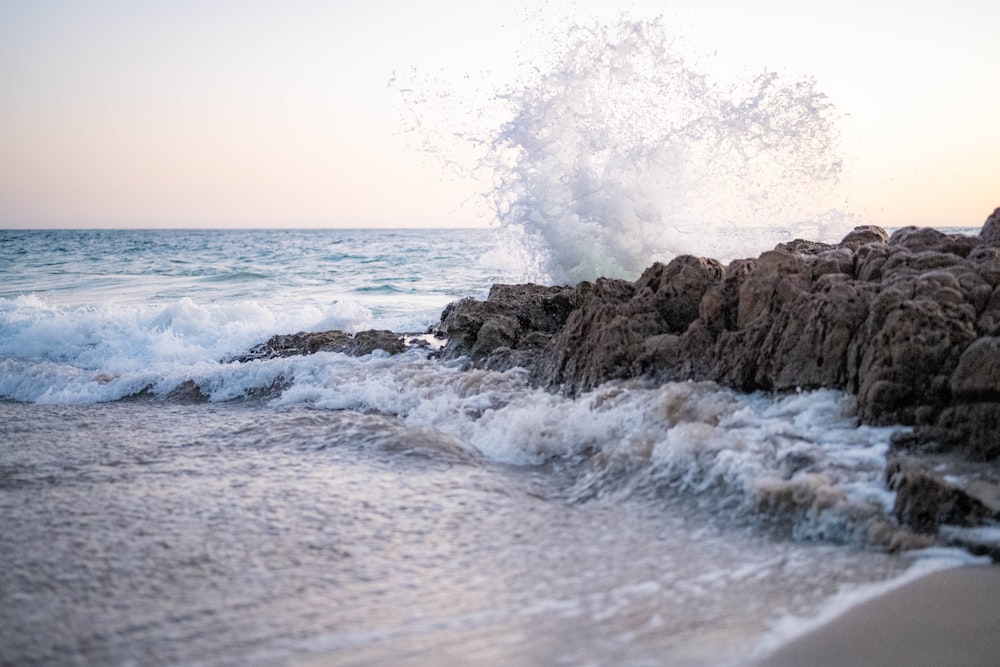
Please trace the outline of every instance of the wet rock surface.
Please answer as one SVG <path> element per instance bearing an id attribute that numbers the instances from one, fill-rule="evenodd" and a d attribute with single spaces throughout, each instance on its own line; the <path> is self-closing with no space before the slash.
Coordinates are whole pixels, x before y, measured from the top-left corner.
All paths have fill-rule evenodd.
<path id="1" fill-rule="evenodd" d="M 997 208 L 976 237 L 907 226 L 889 236 L 873 225 L 857 228 L 836 245 L 794 240 L 752 259 L 736 260 L 725 267 L 714 260 L 684 256 L 651 267 L 635 282 L 603 278 L 571 287 L 495 286 L 486 302 L 467 299 L 450 305 L 443 316 L 439 331 L 450 338 L 443 353 L 447 358 L 467 357 L 474 366 L 491 367 L 525 366 L 538 385 L 575 395 L 610 380 L 645 377 L 661 380 L 713 380 L 744 391 L 837 388 L 857 395 L 861 420 L 876 425 L 904 424 L 915 428 L 893 443 L 898 458 L 890 463 L 889 483 L 898 494 L 896 514 L 901 522 L 921 532 L 934 532 L 941 525 L 968 525 L 1000 519 L 989 499 L 1000 478 L 1000 214 Z M 970 463 L 983 474 L 959 476 L 948 472 Z M 943 456 L 933 471 L 920 457 Z M 556 300 L 560 306 L 547 311 L 549 300 Z"/>
<path id="2" fill-rule="evenodd" d="M 837 245 L 795 240 L 753 259 L 735 261 L 725 267 L 714 260 L 684 256 L 651 267 L 635 282 L 603 278 L 571 287 L 495 286 L 486 301 L 466 299 L 448 306 L 438 330 L 450 339 L 442 354 L 447 358 L 468 357 L 473 365 L 488 367 L 510 365 L 515 361 L 529 368 L 537 384 L 575 394 L 610 380 L 646 376 L 662 379 L 709 379 L 746 391 L 781 391 L 829 387 L 856 393 L 864 422 L 915 425 L 918 437 L 986 462 L 1000 459 L 1000 254 L 992 244 L 1000 244 L 1000 208 L 976 237 L 908 227 L 889 236 L 875 226 L 858 227 Z"/>
<path id="3" fill-rule="evenodd" d="M 273 336 L 265 342 L 252 347 L 247 353 L 230 360 L 237 362 L 244 362 L 252 360 L 314 354 L 318 352 L 337 352 L 353 356 L 362 356 L 380 349 L 391 355 L 400 353 L 407 349 L 406 336 L 386 330 L 367 330 L 352 334 L 337 330 L 323 332 L 283 334 Z"/>
<path id="4" fill-rule="evenodd" d="M 976 237 L 908 226 L 890 235 L 876 226 L 857 227 L 836 245 L 796 239 L 754 258 L 737 260 L 725 266 L 715 260 L 686 256 L 650 266 L 636 282 L 604 278 L 571 286 L 494 285 L 485 301 L 469 298 L 450 304 L 430 332 L 448 341 L 437 354 L 445 359 L 466 359 L 471 366 L 501 370 L 524 366 L 537 386 L 574 395 L 611 380 L 645 377 L 654 380 L 712 380 L 743 391 L 836 388 L 856 394 L 861 421 L 877 425 L 904 424 L 914 429 L 895 438 L 886 481 L 897 493 L 897 520 L 918 532 L 933 533 L 943 526 L 968 526 L 1000 520 L 1000 399 L 1000 208 L 996 209 Z M 348 334 L 337 332 L 275 336 L 237 361 L 327 351 L 358 355 L 381 349 L 392 354 L 406 350 L 405 336 L 384 330 Z"/>
<path id="5" fill-rule="evenodd" d="M 545 286 L 531 284 L 511 285 L 498 284 L 492 287 L 486 301 L 466 298 L 447 306 L 434 332 L 448 339 L 441 353 L 444 358 L 468 357 L 473 364 L 498 370 L 505 370 L 515 366 L 530 366 L 537 362 L 538 353 L 547 347 L 553 335 L 561 330 L 570 314 L 578 308 L 582 292 L 581 288 Z"/>
<path id="6" fill-rule="evenodd" d="M 971 465 L 961 457 L 945 456 L 930 456 L 920 457 L 892 452 L 889 457 L 886 475 L 887 486 L 896 492 L 893 511 L 899 521 L 917 531 L 924 533 L 936 533 L 942 526 L 969 527 L 988 521 L 1000 521 L 1000 479 L 995 468 Z"/>

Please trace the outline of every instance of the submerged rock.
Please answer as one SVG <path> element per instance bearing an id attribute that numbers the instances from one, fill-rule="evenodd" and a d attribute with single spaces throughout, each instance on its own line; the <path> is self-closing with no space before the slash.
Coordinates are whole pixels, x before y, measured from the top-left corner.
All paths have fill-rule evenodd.
<path id="1" fill-rule="evenodd" d="M 896 492 L 893 512 L 900 522 L 921 533 L 935 533 L 943 526 L 970 527 L 989 521 L 1000 520 L 1000 472 L 994 467 L 971 466 L 965 459 L 946 456 L 916 457 L 895 452 L 890 455 L 886 472 L 887 487 Z"/>

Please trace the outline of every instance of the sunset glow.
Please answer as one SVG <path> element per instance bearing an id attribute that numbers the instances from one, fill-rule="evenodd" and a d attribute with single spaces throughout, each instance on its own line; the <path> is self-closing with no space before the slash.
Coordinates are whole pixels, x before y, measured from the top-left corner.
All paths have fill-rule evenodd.
<path id="1" fill-rule="evenodd" d="M 476 2 L 422 4 L 379 1 L 360 5 L 306 1 L 263 5 L 229 2 L 132 3 L 104 1 L 83 3 L 0 2 L 0 227 L 350 227 L 485 226 L 491 215 L 477 197 L 479 184 L 444 173 L 439 164 L 416 151 L 401 128 L 399 92 L 387 85 L 395 72 L 415 68 L 445 82 L 497 71 L 530 58 L 539 13 Z M 721 71 L 745 68 L 813 77 L 843 115 L 846 207 L 880 225 L 975 225 L 1000 203 L 1000 127 L 993 117 L 1000 106 L 1000 45 L 991 33 L 1000 18 L 1000 7 L 967 1 L 936 9 L 913 8 L 900 17 L 889 3 L 842 3 L 825 9 L 778 1 L 759 3 L 752 12 L 739 2 L 637 2 L 599 10 L 596 3 L 557 3 L 540 20 L 597 20 L 626 11 L 640 17 L 662 14 L 686 53 Z"/>

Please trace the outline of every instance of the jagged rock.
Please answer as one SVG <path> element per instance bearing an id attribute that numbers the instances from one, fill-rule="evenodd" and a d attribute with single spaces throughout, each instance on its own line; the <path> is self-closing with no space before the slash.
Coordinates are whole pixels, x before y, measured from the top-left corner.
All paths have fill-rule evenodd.
<path id="1" fill-rule="evenodd" d="M 994 287 L 1000 286 L 1000 245 L 994 247 L 990 247 L 985 245 L 981 245 L 971 251 L 967 259 L 972 263 L 972 268 L 983 280 L 987 284 Z"/>
<path id="2" fill-rule="evenodd" d="M 235 357 L 232 361 L 245 362 L 250 360 L 313 354 L 320 351 L 337 352 L 353 356 L 362 356 L 380 350 L 394 355 L 406 350 L 405 336 L 387 330 L 366 330 L 353 335 L 337 330 L 326 332 L 283 334 L 273 336 L 267 341 L 251 348 L 245 355 Z"/>
<path id="3" fill-rule="evenodd" d="M 939 427 L 950 431 L 958 441 L 963 452 L 973 460 L 986 461 L 1000 461 L 1000 401 L 987 401 L 965 402 L 956 401 L 954 404 L 944 409 L 936 421 Z"/>
<path id="4" fill-rule="evenodd" d="M 870 313 L 860 334 L 859 363 L 857 370 L 859 405 L 864 420 L 877 424 L 902 423 L 906 424 L 927 423 L 937 411 L 950 401 L 950 379 L 962 352 L 975 338 L 975 312 L 948 283 L 925 282 L 922 287 L 911 281 L 884 288 L 873 300 Z"/>
<path id="5" fill-rule="evenodd" d="M 855 330 L 863 323 L 867 314 L 867 303 L 863 287 L 851 282 L 848 275 L 837 272 L 822 273 L 817 280 L 813 278 L 813 266 L 821 260 L 816 257 L 773 251 L 762 255 L 740 287 L 735 331 L 722 333 L 714 351 L 713 378 L 745 390 L 782 390 L 800 387 L 844 386 L 848 377 L 848 355 Z"/>
<path id="6" fill-rule="evenodd" d="M 168 393 L 165 398 L 170 401 L 174 401 L 184 403 L 203 403 L 208 401 L 209 397 L 205 394 L 200 386 L 192 380 L 187 380 L 179 385 Z"/>
<path id="7" fill-rule="evenodd" d="M 900 229 L 893 233 L 889 240 L 890 246 L 901 246 L 914 253 L 929 251 L 940 253 L 950 253 L 964 258 L 970 253 L 972 249 L 982 243 L 982 239 L 978 237 L 952 234 L 946 234 L 931 228 L 919 228 L 911 226 Z"/>
<path id="8" fill-rule="evenodd" d="M 630 309 L 638 313 L 656 312 L 660 320 L 653 325 L 657 329 L 666 328 L 665 333 L 682 333 L 699 317 L 700 303 L 703 295 L 720 280 L 723 274 L 723 267 L 718 261 L 682 255 L 666 265 L 658 262 L 649 267 L 635 283 L 635 294 L 630 301 Z"/>
<path id="9" fill-rule="evenodd" d="M 581 294 L 589 289 L 585 286 L 576 287 L 548 287 L 528 284 L 516 285 L 498 285 L 492 287 L 486 301 L 465 298 L 446 307 L 435 330 L 449 339 L 440 355 L 447 360 L 467 356 L 474 364 L 499 370 L 531 363 L 536 354 L 565 323 L 570 313 L 575 309 Z"/>
<path id="10" fill-rule="evenodd" d="M 980 238 L 984 245 L 995 248 L 1000 247 L 1000 208 L 997 208 L 986 220 L 980 232 Z"/>
<path id="11" fill-rule="evenodd" d="M 664 351 L 675 339 L 669 337 L 683 333 L 699 319 L 702 297 L 723 278 L 723 266 L 715 260 L 681 256 L 666 264 L 656 263 L 646 270 L 634 284 L 621 280 L 602 279 L 581 285 L 583 297 L 562 328 L 550 341 L 534 370 L 533 377 L 540 384 L 559 387 L 570 393 L 587 390 L 608 380 L 632 377 L 654 370 L 665 359 Z"/>
<path id="12" fill-rule="evenodd" d="M 889 243 L 889 236 L 882 228 L 872 225 L 857 226 L 852 232 L 848 233 L 838 245 L 841 248 L 848 248 L 856 251 L 862 246 L 872 243 L 881 244 Z"/>
<path id="13" fill-rule="evenodd" d="M 789 242 L 781 243 L 776 246 L 775 250 L 796 254 L 803 254 L 814 255 L 831 249 L 836 246 L 824 243 L 802 239 L 795 239 Z"/>
<path id="14" fill-rule="evenodd" d="M 966 401 L 1000 401 L 1000 337 L 982 337 L 966 347 L 951 378 L 951 391 L 954 398 Z"/>
<path id="15" fill-rule="evenodd" d="M 464 300 L 444 311 L 441 329 L 451 337 L 446 350 L 451 356 L 468 355 L 476 365 L 500 368 L 523 364 L 537 384 L 574 394 L 610 380 L 646 376 L 662 380 L 708 378 L 745 391 L 832 387 L 857 394 L 862 421 L 875 424 L 917 425 L 914 437 L 927 449 L 944 448 L 984 460 L 1000 457 L 997 340 L 1000 336 L 1000 250 L 989 245 L 995 221 L 978 237 L 907 227 L 890 236 L 875 226 L 858 227 L 836 245 L 791 241 L 754 259 L 736 261 L 725 267 L 711 260 L 686 256 L 652 266 L 635 282 L 601 279 L 571 287 L 496 286 L 487 301 Z"/>
<path id="16" fill-rule="evenodd" d="M 963 460 L 944 457 L 915 458 L 892 454 L 887 462 L 886 479 L 888 487 L 896 492 L 893 512 L 900 522 L 920 532 L 935 533 L 942 525 L 961 526 L 974 526 L 983 522 L 1000 519 L 1000 477 L 994 468 L 970 468 Z"/>
<path id="17" fill-rule="evenodd" d="M 579 307 L 570 313 L 564 326 L 550 341 L 533 372 L 533 378 L 544 385 L 559 387 L 571 394 L 594 387 L 605 381 L 629 377 L 633 358 L 639 356 L 642 339 L 635 326 L 646 328 L 643 321 L 632 321 L 627 304 L 636 291 L 633 284 L 623 280 L 601 278 L 593 283 L 581 283 L 582 300 Z M 646 312 L 642 320 L 657 320 L 657 313 Z"/>

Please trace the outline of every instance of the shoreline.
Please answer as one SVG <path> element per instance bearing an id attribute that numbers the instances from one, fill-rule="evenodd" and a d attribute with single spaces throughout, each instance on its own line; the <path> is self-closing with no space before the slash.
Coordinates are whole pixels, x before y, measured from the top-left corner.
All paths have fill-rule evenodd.
<path id="1" fill-rule="evenodd" d="M 974 667 L 995 665 L 1000 651 L 1000 636 L 995 632 L 1000 625 L 1000 566 L 983 564 L 933 571 L 851 608 L 775 650 L 754 664 L 760 667 L 830 667 L 894 665 L 923 666 L 959 665 Z"/>

